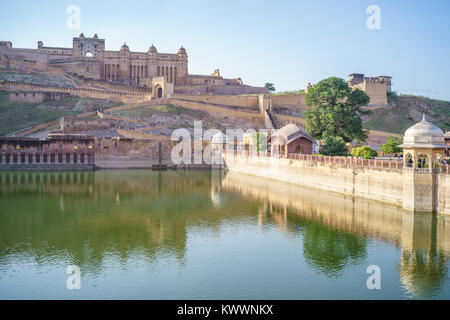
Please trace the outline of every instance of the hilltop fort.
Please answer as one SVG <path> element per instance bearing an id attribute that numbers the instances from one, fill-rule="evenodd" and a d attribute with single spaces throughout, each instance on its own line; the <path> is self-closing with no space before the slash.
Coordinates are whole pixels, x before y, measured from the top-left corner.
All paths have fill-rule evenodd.
<path id="1" fill-rule="evenodd" d="M 158 83 L 165 82 L 165 85 L 160 85 L 161 91 L 153 92 L 156 98 L 175 93 L 192 94 L 206 93 L 229 94 L 244 94 L 265 93 L 266 89 L 259 87 L 253 87 L 244 85 L 240 77 L 229 79 L 222 77 L 218 68 L 210 75 L 203 75 L 189 74 L 187 50 L 183 46 L 175 53 L 160 53 L 152 43 L 147 52 L 139 52 L 131 51 L 128 45 L 124 43 L 119 51 L 110 51 L 105 49 L 105 39 L 100 39 L 96 33 L 91 39 L 82 33 L 77 37 L 73 37 L 72 48 L 52 47 L 46 46 L 40 40 L 36 49 L 13 48 L 12 41 L 0 41 L 0 50 L 1 66 L 7 68 L 17 68 L 29 71 L 54 71 L 61 70 L 68 74 L 87 80 L 101 80 L 111 83 L 139 87 L 150 88 Z"/>

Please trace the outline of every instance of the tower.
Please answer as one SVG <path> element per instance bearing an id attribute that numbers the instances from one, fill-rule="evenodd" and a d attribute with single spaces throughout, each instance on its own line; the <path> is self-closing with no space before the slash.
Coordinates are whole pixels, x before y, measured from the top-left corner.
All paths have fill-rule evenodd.
<path id="1" fill-rule="evenodd" d="M 403 172 L 403 208 L 415 211 L 436 212 L 437 200 L 437 175 L 444 157 L 446 148 L 443 131 L 426 119 L 425 114 L 423 114 L 423 120 L 406 130 L 402 146 L 404 163 Z"/>

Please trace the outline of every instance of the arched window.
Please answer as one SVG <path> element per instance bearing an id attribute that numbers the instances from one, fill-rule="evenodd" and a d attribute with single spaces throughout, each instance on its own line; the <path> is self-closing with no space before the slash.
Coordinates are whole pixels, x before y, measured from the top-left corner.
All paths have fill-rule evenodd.
<path id="1" fill-rule="evenodd" d="M 85 57 L 92 58 L 93 56 L 92 52 L 89 51 L 85 53 Z"/>
<path id="2" fill-rule="evenodd" d="M 408 152 L 405 156 L 405 167 L 413 167 L 413 162 L 414 162 L 411 154 L 409 153 Z"/>
<path id="3" fill-rule="evenodd" d="M 427 155 L 423 154 L 419 154 L 417 160 L 417 168 L 423 169 L 425 168 L 429 168 L 429 160 Z"/>

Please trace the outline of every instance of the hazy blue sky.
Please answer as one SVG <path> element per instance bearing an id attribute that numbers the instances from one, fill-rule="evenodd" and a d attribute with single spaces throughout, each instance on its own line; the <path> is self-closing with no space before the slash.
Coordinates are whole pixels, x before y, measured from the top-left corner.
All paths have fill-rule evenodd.
<path id="1" fill-rule="evenodd" d="M 240 76 L 247 84 L 262 85 L 266 82 L 273 82 L 278 90 L 304 89 L 309 81 L 313 83 L 330 76 L 338 76 L 346 79 L 351 72 L 364 73 L 369 76 L 389 75 L 393 77 L 393 90 L 402 93 L 411 93 L 450 100 L 450 1 L 352 0 L 252 1 L 219 0 L 200 1 L 194 0 L 175 1 L 165 0 L 126 1 L 42 0 L 0 0 L 0 39 L 12 41 L 14 47 L 36 47 L 39 39 L 46 45 L 72 47 L 72 38 L 82 32 L 88 37 L 96 33 L 106 40 L 107 50 L 118 50 L 124 41 L 135 51 L 146 51 L 153 42 L 160 52 L 175 52 L 182 45 L 186 48 L 189 56 L 189 72 L 197 74 L 210 74 L 217 67 L 225 77 Z M 381 30 L 369 30 L 366 26 L 367 15 L 366 10 L 369 5 L 378 5 L 381 10 Z M 81 30 L 70 30 L 66 24 L 68 16 L 65 9 L 73 3 L 81 8 Z"/>

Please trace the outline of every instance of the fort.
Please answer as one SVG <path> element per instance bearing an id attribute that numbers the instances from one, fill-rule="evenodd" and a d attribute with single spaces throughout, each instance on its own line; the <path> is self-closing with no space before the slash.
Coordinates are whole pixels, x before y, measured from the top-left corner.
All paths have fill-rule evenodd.
<path id="1" fill-rule="evenodd" d="M 204 93 L 209 92 L 223 94 L 230 92 L 236 94 L 265 93 L 265 88 L 246 86 L 240 78 L 223 78 L 218 68 L 210 75 L 188 74 L 188 57 L 186 49 L 182 45 L 176 53 L 160 53 L 152 43 L 147 52 L 135 52 L 130 50 L 129 46 L 124 43 L 119 51 L 110 51 L 105 49 L 105 39 L 100 39 L 96 33 L 91 39 L 82 33 L 77 37 L 73 37 L 72 48 L 52 47 L 46 46 L 39 40 L 37 49 L 13 48 L 12 41 L 0 41 L 0 51 L 1 65 L 6 68 L 17 67 L 27 70 L 60 70 L 75 77 L 93 81 L 100 80 L 114 84 L 118 84 L 130 86 L 151 88 L 153 80 L 160 79 L 173 86 L 173 90 L 169 94 L 174 92 L 185 93 Z"/>

